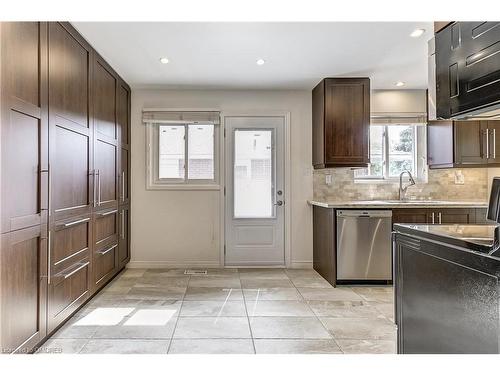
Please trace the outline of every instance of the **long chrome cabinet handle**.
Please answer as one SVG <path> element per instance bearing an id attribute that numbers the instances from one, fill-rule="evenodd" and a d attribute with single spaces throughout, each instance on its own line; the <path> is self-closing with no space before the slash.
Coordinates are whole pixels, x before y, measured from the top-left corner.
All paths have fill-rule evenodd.
<path id="1" fill-rule="evenodd" d="M 438 223 L 441 224 L 442 224 L 442 214 L 440 211 L 438 214 Z"/>
<path id="2" fill-rule="evenodd" d="M 121 179 L 122 185 L 121 183 L 122 187 L 122 202 L 126 201 L 125 200 L 125 173 L 126 172 L 122 171 L 122 175 Z"/>
<path id="3" fill-rule="evenodd" d="M 96 207 L 97 207 L 97 170 L 94 169 L 92 174 L 93 176 L 93 206 Z"/>
<path id="4" fill-rule="evenodd" d="M 489 129 L 486 129 L 485 131 L 486 137 L 485 135 L 486 141 L 486 147 L 485 145 L 486 151 L 486 159 L 488 159 L 490 158 L 489 141 Z"/>
<path id="5" fill-rule="evenodd" d="M 102 217 L 117 213 L 119 211 L 116 209 L 114 210 L 108 211 L 101 213 L 97 213 L 95 214 Z"/>
<path id="6" fill-rule="evenodd" d="M 435 224 L 435 213 L 433 212 L 432 211 L 431 216 L 432 224 Z"/>
<path id="7" fill-rule="evenodd" d="M 492 129 L 492 145 L 493 155 L 493 159 L 496 159 L 496 129 Z"/>
<path id="8" fill-rule="evenodd" d="M 48 235 L 48 270 L 47 268 L 48 275 L 47 273 L 48 279 L 48 284 L 51 284 L 51 232 L 49 228 Z"/>
<path id="9" fill-rule="evenodd" d="M 75 225 L 87 222 L 91 221 L 90 220 L 90 218 L 86 218 L 82 219 L 63 224 L 63 227 L 67 228 Z"/>
<path id="10" fill-rule="evenodd" d="M 125 225 L 125 223 L 124 218 L 125 218 L 124 214 L 124 210 L 122 210 L 120 214 L 121 214 L 121 238 L 124 239 L 125 239 L 124 229 Z"/>
<path id="11" fill-rule="evenodd" d="M 102 205 L 101 204 L 101 185 L 100 170 L 97 170 L 98 187 L 98 206 Z"/>
<path id="12" fill-rule="evenodd" d="M 117 244 L 114 245 L 109 248 L 105 250 L 100 251 L 96 252 L 101 255 L 104 255 L 108 253 L 117 247 Z"/>
<path id="13" fill-rule="evenodd" d="M 89 265 L 90 262 L 86 262 L 74 270 L 69 273 L 64 275 L 64 279 L 66 279 L 70 277 L 82 269 Z"/>

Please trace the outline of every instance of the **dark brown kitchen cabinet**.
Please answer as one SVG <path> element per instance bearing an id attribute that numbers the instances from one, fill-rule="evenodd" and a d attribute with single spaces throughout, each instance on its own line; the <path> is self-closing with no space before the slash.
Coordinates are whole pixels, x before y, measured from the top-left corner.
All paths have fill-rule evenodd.
<path id="1" fill-rule="evenodd" d="M 365 167 L 369 162 L 369 136 L 370 114 L 370 78 L 325 78 L 312 91 L 312 117 L 313 165 L 315 169 L 337 167 Z"/>
<path id="2" fill-rule="evenodd" d="M 48 119 L 47 94 L 47 22 L 1 22 L 0 27 L 0 160 L 0 189 L 1 193 L 0 212 L 0 322 L 0 353 L 23 353 L 29 351 L 46 336 L 47 267 L 48 217 Z"/>
<path id="3" fill-rule="evenodd" d="M 51 221 L 75 216 L 90 214 L 94 198 L 94 179 L 92 175 L 93 155 L 93 127 L 90 96 L 91 74 L 91 47 L 70 26 L 55 22 L 49 24 L 48 34 L 49 44 L 49 70 L 48 74 L 49 90 L 50 161 L 51 195 Z"/>
<path id="4" fill-rule="evenodd" d="M 29 352 L 34 350 L 126 265 L 130 258 L 130 180 L 130 88 L 68 22 L 0 22 L 0 140 L 1 144 L 0 185 L 0 352 Z"/>
<path id="5" fill-rule="evenodd" d="M 476 208 L 398 208 L 392 210 L 392 220 L 393 224 L 397 223 L 404 224 L 475 224 L 477 219 Z"/>
<path id="6" fill-rule="evenodd" d="M 94 220 L 93 273 L 93 289 L 97 290 L 111 278 L 112 278 L 118 269 L 118 230 L 119 220 L 118 209 L 113 209 L 94 213 Z"/>
<path id="7" fill-rule="evenodd" d="M 116 97 L 117 79 L 108 65 L 98 57 L 94 61 L 93 70 L 93 97 L 94 119 L 94 158 L 95 164 L 94 168 L 96 189 L 96 200 L 94 204 L 96 209 L 100 209 L 116 207 L 118 203 L 118 152 L 119 132 L 117 118 L 117 102 Z"/>
<path id="8" fill-rule="evenodd" d="M 432 121 L 427 124 L 427 145 L 428 164 L 431 169 L 448 168 L 481 167 L 500 166 L 500 121 L 470 120 L 465 121 Z"/>
<path id="9" fill-rule="evenodd" d="M 119 227 L 119 236 L 118 259 L 119 267 L 123 267 L 130 259 L 130 239 L 129 235 L 130 229 L 130 211 L 128 206 L 121 206 L 119 210 L 119 221 L 120 219 Z"/>
<path id="10" fill-rule="evenodd" d="M 336 218 L 334 209 L 313 206 L 313 268 L 326 280 L 332 285 L 336 287 Z"/>
<path id="11" fill-rule="evenodd" d="M 457 118 L 497 109 L 500 98 L 500 56 L 499 52 L 500 40 L 500 22 L 492 21 L 488 22 L 483 21 L 479 22 L 454 22 L 439 31 L 435 36 L 436 80 L 436 103 L 437 119 L 448 119 Z"/>

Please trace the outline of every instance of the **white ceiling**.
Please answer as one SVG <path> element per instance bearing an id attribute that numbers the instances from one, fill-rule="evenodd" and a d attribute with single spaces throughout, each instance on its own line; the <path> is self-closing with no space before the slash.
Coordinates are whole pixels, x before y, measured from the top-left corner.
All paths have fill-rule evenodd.
<path id="1" fill-rule="evenodd" d="M 324 77 L 343 76 L 369 76 L 374 89 L 395 89 L 394 83 L 401 80 L 407 84 L 402 88 L 425 88 L 427 80 L 427 40 L 431 38 L 432 24 L 428 22 L 368 22 L 294 23 L 257 23 L 103 22 L 74 22 L 73 24 L 94 47 L 132 87 L 163 86 L 175 88 L 293 89 L 310 89 Z M 408 35 L 416 28 L 426 28 L 426 32 L 421 38 L 412 38 Z M 160 64 L 159 59 L 164 56 L 169 58 L 170 64 Z M 261 57 L 267 62 L 259 67 L 255 61 Z"/>

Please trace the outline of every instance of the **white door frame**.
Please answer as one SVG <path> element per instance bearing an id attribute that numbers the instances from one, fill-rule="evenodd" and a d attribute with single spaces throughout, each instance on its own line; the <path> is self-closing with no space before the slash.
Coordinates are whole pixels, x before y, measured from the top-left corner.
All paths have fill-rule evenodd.
<path id="1" fill-rule="evenodd" d="M 220 265 L 225 268 L 225 244 L 226 240 L 225 233 L 226 213 L 225 206 L 225 190 L 226 186 L 225 175 L 225 151 L 225 117 L 284 117 L 284 169 L 284 209 L 285 213 L 284 222 L 284 245 L 285 267 L 289 268 L 291 264 L 291 168 L 291 142 L 290 119 L 291 116 L 289 111 L 256 111 L 221 111 L 221 130 L 220 134 L 221 138 L 221 142 L 220 155 L 219 162 L 221 183 L 220 196 L 220 205 L 219 209 L 220 217 Z M 277 268 L 283 268 L 283 266 L 270 266 Z"/>

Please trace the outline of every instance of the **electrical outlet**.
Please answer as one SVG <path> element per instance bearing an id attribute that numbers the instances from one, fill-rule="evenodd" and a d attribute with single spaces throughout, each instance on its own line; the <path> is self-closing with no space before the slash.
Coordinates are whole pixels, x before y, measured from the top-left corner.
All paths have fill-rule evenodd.
<path id="1" fill-rule="evenodd" d="M 465 181 L 464 180 L 464 176 L 461 170 L 456 170 L 454 176 L 455 184 L 458 185 L 463 185 Z"/>
<path id="2" fill-rule="evenodd" d="M 329 175 L 325 175 L 325 181 L 326 185 L 331 185 L 332 183 L 332 175 L 328 174 Z"/>

